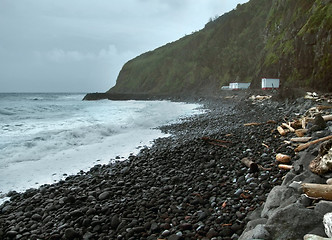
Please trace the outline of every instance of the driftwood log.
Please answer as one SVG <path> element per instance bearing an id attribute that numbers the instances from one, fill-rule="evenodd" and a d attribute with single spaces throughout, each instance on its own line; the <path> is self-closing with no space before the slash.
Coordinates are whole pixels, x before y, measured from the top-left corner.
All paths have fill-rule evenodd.
<path id="1" fill-rule="evenodd" d="M 284 129 L 280 126 L 278 126 L 277 129 L 279 133 L 281 136 L 285 136 L 288 132 L 289 131 Z"/>
<path id="2" fill-rule="evenodd" d="M 202 137 L 201 139 L 207 143 L 211 144 L 212 145 L 220 146 L 221 147 L 228 148 L 228 146 L 223 143 L 232 143 L 229 141 L 221 140 L 217 139 L 213 139 L 208 137 Z"/>
<path id="3" fill-rule="evenodd" d="M 307 148 L 312 145 L 320 142 L 325 141 L 332 139 L 332 135 L 331 135 L 329 136 L 328 136 L 321 138 L 318 139 L 304 144 L 299 145 L 295 150 L 297 152 L 301 151 Z"/>
<path id="4" fill-rule="evenodd" d="M 247 123 L 243 125 L 245 126 L 258 126 L 262 124 L 263 123 L 254 122 L 250 122 L 252 123 Z"/>
<path id="5" fill-rule="evenodd" d="M 301 184 L 304 193 L 310 198 L 317 199 L 332 200 L 332 185 L 322 184 L 304 183 Z"/>
<path id="6" fill-rule="evenodd" d="M 332 171 L 332 139 L 328 141 L 321 144 L 320 147 L 318 156 L 313 160 L 310 162 L 309 167 L 311 171 L 319 175 L 327 173 Z"/>
<path id="7" fill-rule="evenodd" d="M 295 129 L 288 124 L 284 123 L 282 123 L 282 127 L 283 126 L 290 130 L 290 132 L 295 132 Z"/>
<path id="8" fill-rule="evenodd" d="M 326 121 L 332 121 L 332 115 L 327 115 L 323 116 L 323 119 Z"/>
<path id="9" fill-rule="evenodd" d="M 304 130 L 306 127 L 306 123 L 307 119 L 305 118 L 304 117 L 301 121 L 302 127 Z"/>
<path id="10" fill-rule="evenodd" d="M 286 170 L 290 170 L 294 167 L 292 165 L 280 164 L 277 166 L 281 169 Z"/>
<path id="11" fill-rule="evenodd" d="M 308 122 L 313 122 L 314 120 L 314 118 L 312 117 L 305 117 L 300 120 L 305 123 Z M 325 122 L 330 121 L 332 121 L 332 115 L 323 115 L 322 117 Z"/>
<path id="12" fill-rule="evenodd" d="M 281 163 L 289 163 L 291 161 L 291 157 L 287 155 L 279 153 L 276 155 L 276 161 L 280 162 Z"/>
<path id="13" fill-rule="evenodd" d="M 323 105 L 319 105 L 315 107 L 318 109 L 316 110 L 320 111 L 328 109 L 331 109 L 332 107 L 332 106 Z"/>
<path id="14" fill-rule="evenodd" d="M 290 141 L 295 142 L 303 142 L 301 143 L 306 142 L 307 142 L 311 140 L 313 138 L 311 137 L 298 137 L 296 138 L 291 138 Z"/>
<path id="15" fill-rule="evenodd" d="M 243 164 L 249 168 L 251 168 L 249 169 L 253 172 L 257 172 L 258 170 L 258 165 L 250 159 L 248 158 L 243 158 L 241 161 Z"/>

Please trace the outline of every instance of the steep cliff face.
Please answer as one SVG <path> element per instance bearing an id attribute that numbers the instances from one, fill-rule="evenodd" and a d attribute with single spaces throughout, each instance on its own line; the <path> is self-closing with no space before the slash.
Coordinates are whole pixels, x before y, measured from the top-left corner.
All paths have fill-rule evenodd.
<path id="1" fill-rule="evenodd" d="M 281 78 L 283 86 L 306 87 L 313 87 L 317 89 L 332 90 L 332 41 L 332 0 L 318 0 L 314 1 L 300 0 L 252 0 L 245 4 L 238 5 L 236 9 L 207 24 L 204 29 L 135 58 L 125 64 L 118 77 L 116 86 L 110 89 L 107 93 L 174 94 L 208 94 L 219 90 L 221 86 L 235 81 L 252 82 L 253 86 L 259 87 L 261 77 L 277 77 Z"/>
<path id="2" fill-rule="evenodd" d="M 315 88 L 319 90 L 327 90 L 332 91 L 332 1 L 320 0 L 313 1 L 299 0 L 280 0 L 274 2 L 271 8 L 267 22 L 266 31 L 266 38 L 262 61 L 260 64 L 261 68 L 260 75 L 276 76 L 281 78 L 286 86 L 294 86 Z"/>

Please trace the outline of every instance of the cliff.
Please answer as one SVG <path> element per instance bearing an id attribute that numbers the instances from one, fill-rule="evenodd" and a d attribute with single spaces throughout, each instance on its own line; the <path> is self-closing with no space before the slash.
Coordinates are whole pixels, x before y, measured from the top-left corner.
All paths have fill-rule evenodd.
<path id="1" fill-rule="evenodd" d="M 253 87 L 259 87 L 261 77 L 269 77 L 280 78 L 283 87 L 301 87 L 327 91 L 332 91 L 332 0 L 317 0 L 313 1 L 301 0 L 252 0 L 245 4 L 238 5 L 236 9 L 206 24 L 205 28 L 199 31 L 147 53 L 142 54 L 126 63 L 120 72 L 115 86 L 109 90 L 107 94 L 128 94 L 185 95 L 210 94 L 219 91 L 220 87 L 234 81 L 251 82 Z"/>

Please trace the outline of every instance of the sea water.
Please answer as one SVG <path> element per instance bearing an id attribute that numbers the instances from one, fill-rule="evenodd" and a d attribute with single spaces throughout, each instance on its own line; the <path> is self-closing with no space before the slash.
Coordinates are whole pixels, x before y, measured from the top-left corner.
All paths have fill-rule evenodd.
<path id="1" fill-rule="evenodd" d="M 24 93 L 17 94 L 0 93 L 0 196 L 12 190 L 20 192 L 33 187 L 53 183 L 69 175 L 77 173 L 81 170 L 85 171 L 97 164 L 106 164 L 116 158 L 125 159 L 131 154 L 136 154 L 142 146 L 151 146 L 153 139 L 165 136 L 156 127 L 167 124 L 189 115 L 201 113 L 198 105 L 167 101 L 111 101 L 107 100 L 93 101 L 82 101 L 84 94 Z"/>

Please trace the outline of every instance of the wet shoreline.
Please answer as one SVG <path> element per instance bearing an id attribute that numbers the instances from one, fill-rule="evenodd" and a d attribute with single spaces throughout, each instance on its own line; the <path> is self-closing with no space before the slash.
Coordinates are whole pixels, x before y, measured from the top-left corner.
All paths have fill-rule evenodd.
<path id="1" fill-rule="evenodd" d="M 38 189 L 29 190 L 22 194 L 11 193 L 11 202 L 1 205 L 0 226 L 0 236 L 5 239 L 163 239 L 238 239 L 247 225 L 250 215 L 262 207 L 272 188 L 281 184 L 288 171 L 279 169 L 275 160 L 276 153 L 280 152 L 290 155 L 295 161 L 298 157 L 276 130 L 277 125 L 284 121 L 285 116 L 304 110 L 303 102 L 277 101 L 270 100 L 255 104 L 244 95 L 225 99 L 206 99 L 201 101 L 209 111 L 205 114 L 191 117 L 181 123 L 160 127 L 166 133 L 172 133 L 171 137 L 157 139 L 152 147 L 143 149 L 138 155 L 129 157 L 128 160 L 110 165 L 97 165 L 87 172 L 82 172 L 56 184 L 43 186 Z M 259 171 L 252 171 L 240 161 L 244 158 L 250 158 L 261 167 Z M 259 125 L 243 126 L 257 121 Z"/>

